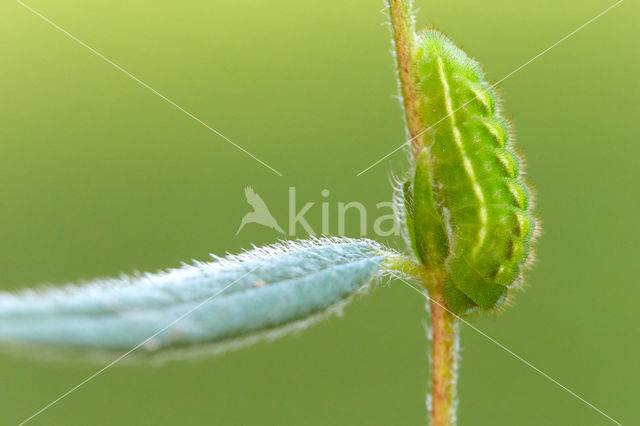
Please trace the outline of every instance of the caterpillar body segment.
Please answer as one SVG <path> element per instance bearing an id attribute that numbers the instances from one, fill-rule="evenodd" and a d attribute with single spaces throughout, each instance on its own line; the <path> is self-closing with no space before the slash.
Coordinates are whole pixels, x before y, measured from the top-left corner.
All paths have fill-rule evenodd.
<path id="1" fill-rule="evenodd" d="M 432 187 L 433 183 L 430 172 L 429 154 L 428 150 L 423 150 L 417 160 L 414 176 L 404 184 L 404 191 L 407 223 L 412 247 L 417 258 L 429 269 L 442 269 L 449 252 L 447 232 L 438 208 L 434 202 Z M 447 279 L 444 284 L 444 290 L 445 298 L 452 304 L 460 308 L 460 312 L 470 312 L 476 309 L 477 305 Z"/>
<path id="2" fill-rule="evenodd" d="M 437 31 L 428 31 L 418 38 L 414 53 L 420 112 L 426 131 L 422 137 L 425 148 L 418 157 L 413 184 L 412 209 L 416 256 L 427 266 L 433 266 L 441 259 L 445 273 L 444 292 L 448 307 L 458 313 L 466 313 L 477 307 L 488 310 L 498 307 L 506 298 L 508 288 L 516 283 L 529 253 L 529 247 L 535 223 L 530 212 L 530 193 L 520 174 L 520 161 L 510 146 L 508 124 L 499 114 L 497 95 L 491 86 L 486 82 L 478 64 Z M 432 231 L 419 230 L 421 226 Z"/>

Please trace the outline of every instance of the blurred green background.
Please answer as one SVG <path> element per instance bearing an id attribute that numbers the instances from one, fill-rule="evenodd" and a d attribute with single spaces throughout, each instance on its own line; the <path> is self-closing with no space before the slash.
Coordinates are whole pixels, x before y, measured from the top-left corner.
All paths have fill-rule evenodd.
<path id="1" fill-rule="evenodd" d="M 235 235 L 240 219 L 249 210 L 242 189 L 252 185 L 284 227 L 288 212 L 288 187 L 296 186 L 299 203 L 316 202 L 306 218 L 320 230 L 320 190 L 329 189 L 331 205 L 358 200 L 374 211 L 376 203 L 390 199 L 389 173 L 404 171 L 406 157 L 399 152 L 359 177 L 355 175 L 403 142 L 403 122 L 397 100 L 388 32 L 382 1 L 241 0 L 237 1 L 32 1 L 28 4 L 282 173 L 281 178 L 18 4 L 8 0 L 0 5 L 0 288 L 11 290 L 47 282 L 60 283 L 175 266 L 181 261 L 276 241 L 278 234 L 254 224 Z M 502 315 L 475 319 L 473 324 L 623 424 L 638 424 L 639 334 L 636 323 L 640 290 L 638 277 L 640 116 L 638 4 L 626 1 L 500 84 L 506 113 L 511 118 L 537 194 L 537 211 L 544 225 L 536 267 L 528 276 L 528 287 Z M 418 425 L 426 423 L 425 401 L 428 366 L 424 299 L 396 280 L 347 307 L 345 317 L 331 319 L 298 335 L 220 356 L 153 366 L 115 366 L 32 420 L 32 425 Z M 495 82 L 614 3 L 609 1 L 418 1 L 420 25 L 435 24 L 483 64 L 490 79 Z M 611 422 L 465 325 L 461 327 L 460 425 L 605 425 Z M 0 424 L 17 424 L 95 372 L 101 365 L 34 361 L 0 354 Z M 356 216 L 347 226 L 347 236 L 359 236 Z M 386 238 L 388 245 L 401 248 L 401 238 Z"/>

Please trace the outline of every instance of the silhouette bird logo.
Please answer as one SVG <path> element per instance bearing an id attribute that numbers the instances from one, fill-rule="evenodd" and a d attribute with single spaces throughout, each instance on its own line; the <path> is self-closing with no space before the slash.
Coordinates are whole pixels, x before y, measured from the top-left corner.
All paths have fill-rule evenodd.
<path id="1" fill-rule="evenodd" d="M 270 212 L 262 198 L 250 187 L 245 187 L 245 196 L 248 203 L 253 207 L 253 211 L 249 212 L 243 217 L 239 228 L 236 233 L 237 236 L 242 228 L 249 223 L 257 223 L 268 227 L 274 229 L 283 234 L 285 233 Z"/>

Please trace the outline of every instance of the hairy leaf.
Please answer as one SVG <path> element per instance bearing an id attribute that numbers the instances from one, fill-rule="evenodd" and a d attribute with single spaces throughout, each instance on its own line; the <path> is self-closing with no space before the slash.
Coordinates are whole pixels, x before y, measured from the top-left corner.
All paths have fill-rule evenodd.
<path id="1" fill-rule="evenodd" d="M 240 255 L 217 258 L 211 263 L 197 263 L 158 273 L 97 280 L 84 285 L 24 291 L 19 293 L 0 293 L 0 343 L 32 343 L 58 347 L 110 350 L 130 349 L 139 346 L 146 350 L 214 343 L 212 350 L 217 351 L 280 335 L 287 331 L 306 325 L 310 320 L 340 307 L 353 295 L 365 289 L 378 272 L 389 253 L 372 240 L 330 239 L 316 239 L 258 248 Z"/>

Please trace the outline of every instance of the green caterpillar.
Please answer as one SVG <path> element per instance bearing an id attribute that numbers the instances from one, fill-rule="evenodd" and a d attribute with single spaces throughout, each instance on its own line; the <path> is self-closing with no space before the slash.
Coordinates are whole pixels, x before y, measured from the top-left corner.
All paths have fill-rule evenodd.
<path id="1" fill-rule="evenodd" d="M 412 246 L 416 255 L 427 268 L 444 271 L 443 292 L 448 308 L 458 314 L 466 314 L 478 308 L 489 310 L 497 308 L 506 300 L 508 289 L 519 284 L 522 269 L 529 256 L 535 222 L 531 213 L 530 191 L 520 176 L 520 158 L 512 151 L 507 122 L 499 113 L 497 96 L 492 87 L 486 82 L 478 64 L 437 31 L 428 31 L 417 38 L 413 53 L 418 108 L 426 130 L 421 137 L 424 148 L 417 158 L 413 177 L 403 185 L 407 222 Z"/>

